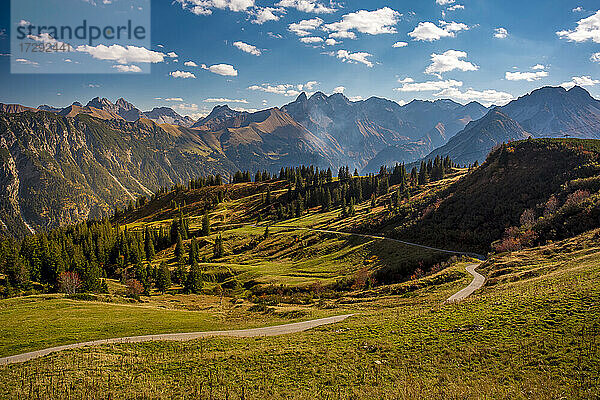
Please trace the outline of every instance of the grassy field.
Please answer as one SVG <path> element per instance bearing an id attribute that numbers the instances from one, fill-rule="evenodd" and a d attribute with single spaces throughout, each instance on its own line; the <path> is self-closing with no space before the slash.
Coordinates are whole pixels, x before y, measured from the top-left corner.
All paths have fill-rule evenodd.
<path id="1" fill-rule="evenodd" d="M 234 303 L 229 299 L 203 295 L 168 295 L 143 297 L 144 303 L 126 304 L 118 304 L 95 301 L 72 300 L 61 295 L 40 295 L 0 300 L 0 357 L 66 344 L 99 339 L 148 334 L 249 328 L 280 324 L 332 315 L 341 310 L 322 310 L 296 305 L 277 307 L 273 313 L 266 314 L 247 310 L 252 304 L 241 300 Z M 296 311 L 293 318 L 288 317 L 290 311 Z"/>
<path id="2" fill-rule="evenodd" d="M 600 289 L 597 284 L 600 277 L 600 231 L 594 231 L 571 240 L 510 254 L 501 254 L 490 259 L 482 268 L 491 278 L 481 291 L 461 304 L 441 305 L 444 298 L 470 281 L 464 273 L 452 282 L 436 284 L 431 277 L 421 278 L 423 284 L 386 294 L 375 290 L 351 292 L 335 300 L 335 305 L 356 312 L 355 316 L 342 323 L 288 336 L 250 339 L 209 339 L 180 343 L 152 343 L 104 346 L 65 352 L 22 364 L 0 368 L 0 398 L 88 398 L 191 399 L 202 398 L 225 399 L 369 399 L 373 398 L 390 399 L 591 399 L 600 397 L 599 371 L 600 367 Z M 453 266 L 449 272 L 461 270 Z"/>

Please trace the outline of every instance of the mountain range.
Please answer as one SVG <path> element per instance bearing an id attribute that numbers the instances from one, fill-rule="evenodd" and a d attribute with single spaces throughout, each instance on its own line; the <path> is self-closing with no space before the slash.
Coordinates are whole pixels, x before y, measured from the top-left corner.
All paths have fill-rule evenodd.
<path id="1" fill-rule="evenodd" d="M 463 105 L 450 100 L 423 101 L 415 100 L 405 105 L 377 97 L 352 102 L 342 94 L 327 95 L 317 92 L 308 97 L 304 92 L 290 104 L 255 112 L 236 111 L 225 105 L 216 106 L 209 115 L 195 121 L 166 107 L 144 112 L 122 98 L 113 103 L 105 98 L 94 98 L 85 105 L 77 102 L 63 108 L 44 105 L 34 108 L 17 105 L 0 104 L 0 226 L 14 235 L 23 235 L 33 230 L 101 216 L 139 196 L 149 194 L 161 187 L 185 182 L 194 177 L 205 174 L 222 174 L 227 180 L 237 170 L 268 170 L 275 173 L 284 166 L 311 165 L 335 170 L 344 164 L 366 173 L 379 171 L 380 166 L 448 155 L 461 165 L 484 160 L 492 148 L 504 142 L 535 137 L 571 136 L 585 138 L 600 138 L 600 103 L 579 86 L 571 89 L 544 87 L 501 107 L 487 108 L 475 102 Z"/>
<path id="2" fill-rule="evenodd" d="M 524 139 L 530 137 L 538 138 L 549 137 L 569 137 L 593 139 L 600 139 L 600 101 L 596 100 L 583 88 L 576 86 L 568 90 L 561 87 L 543 87 L 513 101 L 502 107 L 495 107 L 486 114 L 482 119 L 470 123 L 445 144 L 432 152 L 426 158 L 430 159 L 439 156 L 449 156 L 456 162 L 463 164 L 469 164 L 477 160 L 483 162 L 491 149 L 504 142 Z"/>

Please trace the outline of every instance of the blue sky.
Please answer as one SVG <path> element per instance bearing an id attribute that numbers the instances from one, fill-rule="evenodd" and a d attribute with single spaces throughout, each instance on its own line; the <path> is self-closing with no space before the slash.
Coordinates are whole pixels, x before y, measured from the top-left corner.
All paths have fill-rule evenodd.
<path id="1" fill-rule="evenodd" d="M 378 0 L 333 2 L 321 0 L 205 0 L 151 1 L 151 44 L 130 53 L 123 47 L 99 49 L 99 43 L 61 59 L 67 71 L 73 64 L 63 60 L 82 60 L 83 65 L 105 66 L 110 71 L 128 70 L 141 72 L 96 74 L 44 73 L 47 67 L 44 63 L 30 64 L 22 57 L 18 63 L 32 67 L 30 74 L 11 74 L 10 39 L 16 24 L 11 18 L 8 1 L 3 0 L 0 16 L 0 72 L 1 102 L 36 106 L 42 104 L 65 106 L 75 101 L 87 102 L 91 97 L 125 98 L 144 110 L 157 106 L 169 106 L 183 114 L 197 117 L 208 112 L 216 104 L 227 103 L 233 108 L 250 110 L 282 105 L 294 100 L 299 91 L 332 93 L 339 90 L 352 99 L 379 96 L 402 102 L 418 99 L 450 98 L 463 103 L 476 100 L 486 104 L 501 104 L 543 85 L 582 85 L 596 97 L 600 97 L 600 13 L 597 1 L 537 0 L 521 1 L 453 0 L 383 1 Z M 107 16 L 124 0 L 72 0 Z"/>

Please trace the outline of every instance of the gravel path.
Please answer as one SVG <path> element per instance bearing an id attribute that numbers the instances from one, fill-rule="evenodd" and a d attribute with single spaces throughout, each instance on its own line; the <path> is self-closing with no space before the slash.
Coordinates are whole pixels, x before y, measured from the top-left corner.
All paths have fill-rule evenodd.
<path id="1" fill-rule="evenodd" d="M 354 314 L 343 315 L 324 318 L 300 322 L 282 325 L 248 329 L 223 331 L 211 331 L 182 333 L 160 334 L 117 338 L 98 340 L 59 346 L 31 352 L 0 358 L 0 365 L 4 365 L 24 362 L 53 353 L 65 350 L 97 345 L 120 343 L 133 343 L 153 341 L 186 341 L 195 339 L 220 336 L 235 337 L 261 337 L 274 336 L 302 332 L 316 327 L 341 322 Z"/>
<path id="2" fill-rule="evenodd" d="M 481 264 L 475 263 L 467 265 L 466 269 L 473 277 L 472 282 L 466 287 L 458 292 L 454 294 L 445 301 L 448 303 L 459 302 L 463 300 L 474 292 L 482 287 L 485 281 L 485 277 L 474 270 Z"/>
<path id="3" fill-rule="evenodd" d="M 343 315 L 283 325 L 239 330 L 161 334 L 105 339 L 72 344 L 64 345 L 31 352 L 0 358 L 0 365 L 4 365 L 24 362 L 56 352 L 90 346 L 117 343 L 132 343 L 154 341 L 183 341 L 217 336 L 240 337 L 274 336 L 302 332 L 317 327 L 343 321 L 354 314 Z M 367 238 L 393 241 L 407 245 L 458 255 L 465 255 L 483 260 L 485 257 L 477 254 L 460 252 L 436 248 L 401 240 L 372 235 L 290 226 L 275 225 L 273 227 L 288 229 L 303 230 L 344 235 L 352 235 Z M 445 301 L 449 303 L 461 301 L 483 286 L 485 277 L 474 270 L 481 264 L 476 263 L 468 265 L 466 269 L 475 279 L 465 288 L 456 293 Z"/>

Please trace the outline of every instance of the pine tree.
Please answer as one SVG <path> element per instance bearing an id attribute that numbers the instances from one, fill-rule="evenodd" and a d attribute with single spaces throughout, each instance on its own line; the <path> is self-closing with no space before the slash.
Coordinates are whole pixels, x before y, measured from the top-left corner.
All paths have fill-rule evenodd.
<path id="1" fill-rule="evenodd" d="M 188 260 L 188 264 L 192 266 L 193 262 L 198 260 L 198 256 L 197 251 L 198 253 L 196 239 L 193 238 L 190 243 L 189 254 Z"/>
<path id="2" fill-rule="evenodd" d="M 263 238 L 266 239 L 268 238 L 270 234 L 269 233 L 269 226 L 267 225 L 264 232 Z"/>
<path id="3" fill-rule="evenodd" d="M 202 236 L 209 236 L 211 231 L 209 215 L 207 211 L 204 214 L 202 221 L 202 232 L 201 230 Z"/>
<path id="4" fill-rule="evenodd" d="M 154 240 L 148 228 L 146 228 L 145 233 L 145 248 L 146 260 L 150 263 L 155 256 Z"/>
<path id="5" fill-rule="evenodd" d="M 171 275 L 167 265 L 165 262 L 162 262 L 159 267 L 157 271 L 155 280 L 156 284 L 156 288 L 163 293 L 171 286 Z"/>
<path id="6" fill-rule="evenodd" d="M 178 262 L 181 262 L 183 259 L 183 244 L 182 239 L 180 234 L 177 235 L 175 250 L 175 257 Z"/>
<path id="7" fill-rule="evenodd" d="M 215 240 L 214 246 L 213 253 L 214 258 L 219 258 L 223 257 L 224 253 L 224 249 L 222 236 L 220 234 Z"/>
<path id="8" fill-rule="evenodd" d="M 199 293 L 202 289 L 203 285 L 202 274 L 199 266 L 197 262 L 194 262 L 190 268 L 185 282 L 185 288 L 186 292 L 191 293 L 195 293 L 195 294 Z"/>

